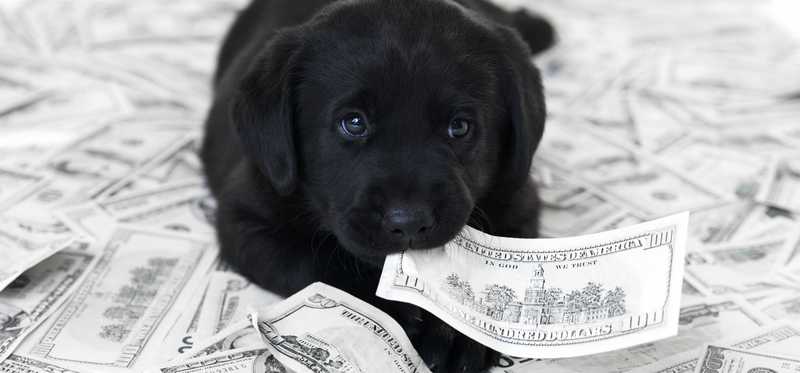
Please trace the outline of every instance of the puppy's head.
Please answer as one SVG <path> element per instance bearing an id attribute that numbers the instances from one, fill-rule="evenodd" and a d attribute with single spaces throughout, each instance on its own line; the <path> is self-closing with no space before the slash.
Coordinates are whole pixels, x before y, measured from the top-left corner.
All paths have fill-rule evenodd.
<path id="1" fill-rule="evenodd" d="M 243 81 L 233 109 L 233 117 L 246 152 L 281 195 L 299 194 L 324 227 L 332 232 L 346 249 L 366 260 L 377 260 L 394 251 L 438 247 L 453 238 L 465 226 L 479 199 L 517 189 L 528 177 L 531 159 L 543 132 L 545 112 L 539 73 L 529 62 L 530 52 L 514 31 L 486 20 L 452 2 L 431 0 L 409 0 L 395 1 L 359 0 L 336 3 L 302 26 L 281 32 L 265 45 Z"/>

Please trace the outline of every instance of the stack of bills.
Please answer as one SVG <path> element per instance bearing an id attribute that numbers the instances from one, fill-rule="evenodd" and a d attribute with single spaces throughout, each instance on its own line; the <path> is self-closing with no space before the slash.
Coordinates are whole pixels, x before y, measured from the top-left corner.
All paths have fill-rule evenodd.
<path id="1" fill-rule="evenodd" d="M 497 0 L 508 6 L 524 6 L 548 16 L 559 30 L 559 45 L 536 59 L 545 84 L 550 119 L 530 173 L 540 186 L 543 237 L 565 238 L 625 228 L 619 236 L 594 236 L 592 246 L 625 248 L 594 259 L 592 250 L 568 244 L 523 245 L 543 255 L 559 249 L 587 257 L 558 263 L 546 257 L 479 262 L 476 255 L 504 255 L 521 247 L 517 241 L 488 237 L 468 228 L 443 251 L 389 258 L 382 296 L 420 304 L 469 336 L 507 353 L 495 369 L 499 372 L 601 372 L 782 371 L 796 369 L 800 315 L 800 41 L 771 16 L 793 20 L 792 13 L 773 6 L 793 1 L 709 0 L 644 0 L 632 2 L 604 0 Z M 318 284 L 286 302 L 252 284 L 219 261 L 213 226 L 215 204 L 205 185 L 197 153 L 210 95 L 210 79 L 221 37 L 246 0 L 169 1 L 51 0 L 2 0 L 0 10 L 0 372 L 140 372 L 169 367 L 170 372 L 200 372 L 210 358 L 224 365 L 219 371 L 300 371 L 292 341 L 324 350 L 344 368 L 368 364 L 348 351 L 366 341 L 381 342 L 335 318 L 299 331 L 295 324 L 278 322 L 275 315 L 315 300 L 353 307 L 353 318 L 368 314 L 395 339 L 405 355 L 393 356 L 425 371 L 392 320 L 346 295 Z M 690 210 L 684 246 L 667 244 L 671 225 L 669 215 Z M 637 223 L 663 221 L 640 232 L 663 233 L 662 242 L 634 240 Z M 447 258 L 457 264 L 445 271 L 434 264 L 458 245 L 472 252 Z M 540 342 L 521 348 L 517 332 L 530 333 Z M 335 332 L 353 333 L 353 345 L 342 345 Z M 525 327 L 505 334 L 494 329 L 508 323 Z"/>

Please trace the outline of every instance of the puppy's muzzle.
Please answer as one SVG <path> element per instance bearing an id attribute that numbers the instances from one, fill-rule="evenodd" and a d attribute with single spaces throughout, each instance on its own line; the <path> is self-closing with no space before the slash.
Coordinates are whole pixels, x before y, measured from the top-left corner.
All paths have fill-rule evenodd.
<path id="1" fill-rule="evenodd" d="M 385 232 L 396 240 L 402 240 L 411 244 L 418 240 L 432 229 L 435 223 L 435 218 L 432 209 L 424 206 L 403 206 L 401 207 L 394 207 L 387 209 L 382 218 L 382 226 Z"/>

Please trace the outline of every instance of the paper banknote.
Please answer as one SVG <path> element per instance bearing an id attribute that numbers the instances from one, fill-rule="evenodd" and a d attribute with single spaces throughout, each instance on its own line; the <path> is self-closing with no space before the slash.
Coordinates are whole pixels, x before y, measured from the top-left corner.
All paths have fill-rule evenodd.
<path id="1" fill-rule="evenodd" d="M 723 196 L 686 176 L 680 174 L 655 158 L 620 144 L 591 131 L 580 129 L 581 125 L 571 120 L 563 120 L 558 126 L 550 126 L 545 133 L 540 148 L 535 157 L 534 163 L 555 169 L 586 184 L 594 185 L 599 192 L 610 201 L 636 212 L 642 217 L 650 219 L 669 213 L 676 213 L 690 209 L 719 203 Z"/>
<path id="2" fill-rule="evenodd" d="M 771 177 L 768 186 L 761 194 L 759 199 L 769 204 L 782 207 L 795 212 L 800 212 L 800 157 L 796 157 L 787 159 L 777 164 Z"/>
<path id="3" fill-rule="evenodd" d="M 707 246 L 702 250 L 689 253 L 687 257 L 686 276 L 705 289 L 714 294 L 746 294 L 773 288 L 780 285 L 780 281 L 776 278 L 771 279 L 767 276 L 783 265 L 788 259 L 798 240 L 797 234 L 785 235 L 785 234 L 752 241 Z"/>
<path id="4" fill-rule="evenodd" d="M 100 207 L 119 222 L 125 224 L 132 224 L 178 232 L 209 236 L 213 234 L 213 219 L 215 208 L 215 203 L 202 182 L 190 181 L 175 184 L 141 193 L 135 193 L 116 198 L 99 204 Z"/>
<path id="5" fill-rule="evenodd" d="M 44 179 L 45 177 L 22 171 L 13 170 L 8 168 L 0 168 L 0 204 L 1 206 L 3 201 L 13 198 L 12 197 Z"/>
<path id="6" fill-rule="evenodd" d="M 699 141 L 693 141 L 689 140 L 676 144 L 665 151 L 659 154 L 662 161 L 709 188 L 721 194 L 733 195 L 745 198 L 756 197 L 766 183 L 774 161 L 769 156 L 731 151 Z"/>
<path id="7" fill-rule="evenodd" d="M 206 296 L 207 285 L 203 284 L 194 288 L 188 301 L 181 305 L 181 310 L 180 314 L 177 318 L 162 342 L 162 346 L 160 359 L 165 360 L 173 359 L 186 353 L 196 346 L 195 343 L 198 337 L 197 333 L 198 329 L 199 318 Z"/>
<path id="8" fill-rule="evenodd" d="M 201 335 L 211 335 L 220 332 L 233 322 L 245 318 L 250 309 L 261 309 L 282 299 L 282 298 L 251 283 L 239 274 L 228 272 L 212 272 L 209 277 L 209 282 L 203 307 L 198 320 L 198 329 Z"/>
<path id="9" fill-rule="evenodd" d="M 213 259 L 211 244 L 205 241 L 135 228 L 118 228 L 105 245 L 96 264 L 68 301 L 18 349 L 34 358 L 70 367 L 79 366 L 91 366 L 91 370 L 110 372 L 125 369 L 141 369 L 158 349 L 164 327 L 171 325 L 174 305 L 178 310 L 191 284 L 200 280 Z"/>
<path id="10" fill-rule="evenodd" d="M 539 193 L 542 203 L 541 208 L 540 231 L 543 237 L 560 237 L 597 232 L 597 228 L 619 219 L 628 214 L 627 210 L 612 203 L 596 190 L 587 185 L 581 185 L 578 181 L 571 179 L 561 171 L 550 167 L 538 165 L 532 174 L 539 185 Z M 641 220 L 625 225 L 634 225 Z"/>
<path id="11" fill-rule="evenodd" d="M 683 213 L 623 229 L 579 237 L 531 240 L 494 237 L 468 227 L 442 249 L 426 251 L 409 251 L 387 257 L 377 292 L 383 298 L 411 303 L 427 310 L 469 337 L 500 352 L 519 357 L 558 358 L 593 354 L 627 347 L 675 335 L 678 327 L 688 215 Z"/>
<path id="12" fill-rule="evenodd" d="M 800 295 L 796 294 L 784 295 L 774 298 L 767 299 L 758 304 L 759 309 L 774 320 L 800 320 Z"/>
<path id="13" fill-rule="evenodd" d="M 27 357 L 19 355 L 11 355 L 0 364 L 0 372 L 9 373 L 51 373 L 55 372 L 62 373 L 84 373 L 73 370 L 64 368 L 53 364 L 47 363 Z"/>
<path id="14" fill-rule="evenodd" d="M 147 165 L 133 173 L 106 189 L 100 198 L 106 200 L 115 199 L 122 196 L 154 189 L 164 185 L 193 179 L 197 180 L 203 175 L 198 155 L 199 147 L 199 142 L 196 135 L 191 135 L 176 143 L 171 148 L 160 155 Z"/>
<path id="15" fill-rule="evenodd" d="M 41 228 L 22 220 L 0 217 L 0 292 L 26 270 L 34 266 L 66 246 L 74 239 L 67 228 L 53 230 Z"/>
<path id="16" fill-rule="evenodd" d="M 196 357 L 198 353 L 205 355 L 224 350 L 246 347 L 262 346 L 263 344 L 250 323 L 245 320 L 252 309 L 258 309 L 283 299 L 261 288 L 235 273 L 218 271 L 208 274 L 208 284 L 197 289 L 190 302 L 183 307 L 181 315 L 165 340 L 164 357 L 171 359 L 189 356 Z M 247 333 L 239 329 L 248 329 Z"/>
<path id="17" fill-rule="evenodd" d="M 779 356 L 770 354 L 713 345 L 708 345 L 702 353 L 694 373 L 715 373 L 719 372 L 732 373 L 790 373 L 800 371 L 800 353 L 796 356 L 792 357 L 786 356 Z"/>
<path id="18" fill-rule="evenodd" d="M 227 351 L 252 348 L 267 348 L 267 344 L 260 335 L 253 322 L 250 314 L 247 317 L 237 321 L 227 328 L 212 336 L 198 341 L 190 348 L 174 356 L 171 362 L 174 362 L 214 355 Z"/>
<path id="19" fill-rule="evenodd" d="M 385 372 L 418 373 L 429 372 L 425 364 L 417 353 L 400 325 L 380 310 L 342 291 L 321 283 L 315 283 L 285 300 L 251 315 L 255 326 L 275 356 L 283 365 L 296 372 L 366 373 L 371 372 Z"/>
<path id="20" fill-rule="evenodd" d="M 95 255 L 89 252 L 69 249 L 55 254 L 22 274 L 7 288 L 0 293 L 0 362 L 9 356 L 16 346 L 62 303 L 66 300 L 87 271 L 93 262 Z M 75 242 L 80 245 L 86 245 L 85 243 Z"/>
<path id="21" fill-rule="evenodd" d="M 690 220 L 690 238 L 693 237 L 704 244 L 723 243 L 733 241 L 750 240 L 768 237 L 767 232 L 778 231 L 782 234 L 794 229 L 797 223 L 797 219 L 791 212 L 778 208 L 758 204 L 751 201 L 738 201 L 693 211 Z"/>
<path id="22" fill-rule="evenodd" d="M 777 324 L 764 327 L 756 331 L 743 334 L 737 329 L 728 331 L 740 335 L 719 340 L 714 344 L 763 353 L 770 353 L 780 355 L 789 355 L 797 351 L 797 346 L 800 346 L 800 328 L 787 324 Z M 631 373 L 687 373 L 695 371 L 702 349 L 695 349 L 666 358 L 646 366 L 629 371 Z"/>
<path id="23" fill-rule="evenodd" d="M 230 373 L 271 373 L 275 372 L 286 373 L 291 372 L 286 370 L 281 363 L 276 360 L 268 348 L 263 347 L 259 348 L 249 348 L 227 351 L 213 355 L 182 361 L 174 364 L 170 364 L 148 371 L 148 373 L 152 372 L 163 373 L 217 373 L 221 372 Z"/>

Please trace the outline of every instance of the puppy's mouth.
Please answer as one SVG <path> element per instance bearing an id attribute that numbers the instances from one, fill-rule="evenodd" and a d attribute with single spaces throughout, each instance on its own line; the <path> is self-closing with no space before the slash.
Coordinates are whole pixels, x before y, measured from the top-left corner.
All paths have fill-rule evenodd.
<path id="1" fill-rule="evenodd" d="M 438 222 L 411 237 L 395 232 L 388 231 L 383 227 L 376 224 L 369 224 L 369 220 L 365 221 L 358 219 L 358 215 L 352 215 L 340 222 L 333 232 L 345 250 L 364 261 L 378 264 L 382 264 L 387 255 L 394 254 L 409 250 L 428 250 L 441 247 L 454 238 L 466 226 L 466 218 L 453 221 Z"/>

